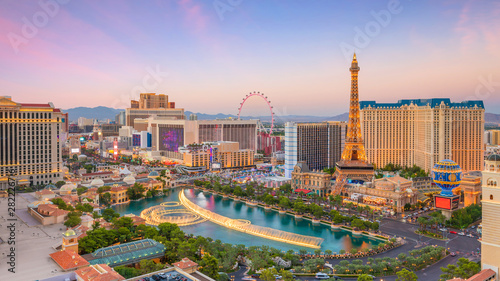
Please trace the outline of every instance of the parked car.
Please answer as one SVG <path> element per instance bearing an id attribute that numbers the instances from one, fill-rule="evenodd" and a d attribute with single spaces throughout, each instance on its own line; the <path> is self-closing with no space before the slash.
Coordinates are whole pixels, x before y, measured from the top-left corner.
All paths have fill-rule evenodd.
<path id="1" fill-rule="evenodd" d="M 259 278 L 261 274 L 259 273 L 255 273 L 250 276 L 254 278 Z"/>
<path id="2" fill-rule="evenodd" d="M 466 234 L 463 232 L 459 232 L 458 235 L 463 236 Z"/>
<path id="3" fill-rule="evenodd" d="M 467 234 L 467 237 L 473 238 L 475 237 L 471 234 Z"/>
<path id="4" fill-rule="evenodd" d="M 448 230 L 445 228 L 440 228 L 439 231 L 447 232 L 446 231 Z"/>
<path id="5" fill-rule="evenodd" d="M 455 231 L 450 231 L 451 234 L 457 234 L 457 232 Z"/>
<path id="6" fill-rule="evenodd" d="M 477 226 L 474 225 L 470 227 L 472 228 L 473 229 Z"/>

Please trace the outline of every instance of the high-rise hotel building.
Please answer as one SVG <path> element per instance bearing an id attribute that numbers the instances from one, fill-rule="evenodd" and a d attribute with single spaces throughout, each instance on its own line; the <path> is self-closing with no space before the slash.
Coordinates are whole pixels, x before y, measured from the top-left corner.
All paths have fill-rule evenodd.
<path id="1" fill-rule="evenodd" d="M 340 160 L 344 148 L 347 125 L 345 122 L 328 121 L 330 122 L 310 123 L 301 123 L 287 122 L 285 125 L 285 177 L 290 178 L 296 164 L 300 161 L 304 161 L 311 170 L 321 170 L 330 167 L 334 167 L 336 162 Z"/>
<path id="2" fill-rule="evenodd" d="M 0 99 L 0 188 L 3 189 L 7 187 L 8 183 L 8 177 L 12 172 L 17 175 L 18 182 L 28 183 L 31 185 L 54 183 L 63 179 L 61 144 L 59 139 L 63 128 L 64 114 L 51 103 L 43 104 L 37 104 L 19 103 L 12 101 L 11 97 L 3 96 Z"/>
<path id="3" fill-rule="evenodd" d="M 484 147 L 483 143 L 484 133 L 484 106 L 482 101 L 466 101 L 458 103 L 452 103 L 449 99 L 442 98 L 438 99 L 427 99 L 401 100 L 396 103 L 378 103 L 374 101 L 366 101 L 360 102 L 361 114 L 361 125 L 368 161 L 380 168 L 389 163 L 397 164 L 403 166 L 410 166 L 417 165 L 429 172 L 436 162 L 445 159 L 451 159 L 458 163 L 464 171 L 482 171 L 484 162 Z"/>
<path id="4" fill-rule="evenodd" d="M 185 119 L 184 110 L 183 108 L 175 108 L 175 102 L 168 102 L 168 95 L 151 93 L 141 93 L 139 101 L 131 100 L 131 107 L 125 110 L 125 122 L 127 126 L 130 126 L 139 131 L 141 131 L 144 129 L 141 125 L 136 123 L 134 119 L 144 119 L 149 118 L 154 116 L 160 118 L 175 120 L 180 119 L 180 120 Z"/>

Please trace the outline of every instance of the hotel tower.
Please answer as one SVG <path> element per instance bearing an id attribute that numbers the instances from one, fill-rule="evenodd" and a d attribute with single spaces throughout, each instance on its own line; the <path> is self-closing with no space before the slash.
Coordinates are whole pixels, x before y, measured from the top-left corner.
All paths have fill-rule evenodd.
<path id="1" fill-rule="evenodd" d="M 374 163 L 379 169 L 390 163 L 409 167 L 416 165 L 429 172 L 437 161 L 449 158 L 459 164 L 463 171 L 482 171 L 484 163 L 484 106 L 482 101 L 467 101 L 455 103 L 446 98 L 401 100 L 396 103 L 378 103 L 374 101 L 360 101 L 361 115 L 361 129 L 363 133 L 367 159 L 369 163 Z"/>
<path id="2" fill-rule="evenodd" d="M 19 103 L 12 101 L 10 97 L 0 96 L 0 189 L 6 189 L 8 185 L 8 177 L 15 173 L 18 185 L 42 185 L 50 183 L 55 183 L 63 179 L 61 146 L 60 137 L 65 116 L 61 111 L 53 106 L 52 103 L 38 104 Z"/>

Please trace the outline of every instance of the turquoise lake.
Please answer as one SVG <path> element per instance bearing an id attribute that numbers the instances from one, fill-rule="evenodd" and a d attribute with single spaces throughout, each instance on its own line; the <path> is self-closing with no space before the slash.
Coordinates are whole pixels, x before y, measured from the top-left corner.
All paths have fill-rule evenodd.
<path id="1" fill-rule="evenodd" d="M 309 219 L 296 219 L 293 215 L 283 214 L 273 210 L 265 210 L 264 208 L 256 206 L 249 206 L 242 202 L 232 200 L 218 195 L 214 195 L 193 189 L 185 189 L 184 191 L 187 198 L 199 206 L 218 214 L 234 219 L 245 219 L 251 221 L 255 225 L 263 226 L 298 234 L 323 238 L 324 240 L 321 245 L 321 250 L 323 251 L 328 249 L 337 253 L 342 249 L 348 251 L 353 248 L 363 248 L 379 244 L 380 240 L 365 236 L 357 237 L 353 237 L 349 231 L 339 230 L 332 230 L 330 226 L 323 224 L 313 224 Z M 251 235 L 223 227 L 210 221 L 206 221 L 195 225 L 180 227 L 184 232 L 220 240 L 224 243 L 239 244 L 243 244 L 247 246 L 258 246 L 265 245 L 284 250 L 293 249 L 295 252 L 303 248 L 312 253 L 314 249 L 294 245 Z M 136 215 L 140 215 L 141 211 L 145 209 L 168 201 L 175 202 L 179 202 L 178 196 L 182 189 L 174 189 L 164 196 L 160 197 L 150 198 L 121 205 L 114 206 L 113 209 L 122 215 L 131 213 Z"/>

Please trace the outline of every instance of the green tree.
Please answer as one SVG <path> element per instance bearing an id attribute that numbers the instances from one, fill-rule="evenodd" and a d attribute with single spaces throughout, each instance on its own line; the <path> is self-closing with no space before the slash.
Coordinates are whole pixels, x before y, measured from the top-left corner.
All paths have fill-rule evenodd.
<path id="1" fill-rule="evenodd" d="M 55 183 L 55 185 L 57 188 L 61 188 L 65 183 L 65 181 L 59 181 Z"/>
<path id="2" fill-rule="evenodd" d="M 324 213 L 324 212 L 322 207 L 314 203 L 309 206 L 309 211 L 319 220 Z"/>
<path id="3" fill-rule="evenodd" d="M 294 280 L 293 275 L 290 271 L 282 269 L 279 274 L 280 274 L 281 277 L 282 275 L 282 280 L 287 281 L 292 281 Z"/>
<path id="4" fill-rule="evenodd" d="M 81 223 L 81 219 L 79 213 L 73 212 L 72 212 L 68 214 L 68 218 L 64 223 L 64 225 L 71 228 L 76 226 L 80 224 Z"/>
<path id="5" fill-rule="evenodd" d="M 127 190 L 127 194 L 130 200 L 136 200 L 141 198 L 145 196 L 144 195 L 145 189 L 143 185 L 136 182 L 133 186 L 129 187 Z"/>
<path id="6" fill-rule="evenodd" d="M 359 219 L 355 218 L 357 219 L 352 220 L 351 225 L 354 228 L 359 230 L 363 230 L 365 229 L 365 225 L 363 221 Z"/>
<path id="7" fill-rule="evenodd" d="M 85 203 L 83 204 L 77 204 L 76 206 L 76 210 L 82 211 L 83 212 L 92 213 L 94 209 L 89 203 Z"/>
<path id="8" fill-rule="evenodd" d="M 69 210 L 70 208 L 71 207 L 72 210 L 72 207 L 70 206 L 68 206 L 65 202 L 65 201 L 60 198 L 55 198 L 51 200 L 52 203 L 58 206 L 59 209 L 64 210 Z"/>
<path id="9" fill-rule="evenodd" d="M 162 223 L 158 225 L 159 233 L 159 235 L 164 236 L 167 240 L 171 240 L 175 238 L 180 239 L 184 239 L 185 235 L 185 234 L 176 224 L 168 223 Z"/>
<path id="10" fill-rule="evenodd" d="M 254 188 L 251 186 L 247 186 L 245 190 L 246 195 L 249 197 L 250 197 L 254 196 L 255 192 Z"/>
<path id="11" fill-rule="evenodd" d="M 219 272 L 218 274 L 219 269 L 218 260 L 214 257 L 208 254 L 205 254 L 200 262 L 201 272 L 212 278 L 217 280 L 219 277 Z"/>
<path id="12" fill-rule="evenodd" d="M 365 274 L 361 274 L 360 276 L 359 274 L 357 281 L 373 281 L 373 277 L 369 276 L 371 275 Z"/>
<path id="13" fill-rule="evenodd" d="M 113 269 L 117 272 L 122 276 L 128 279 L 131 278 L 141 275 L 141 270 L 132 267 L 122 266 L 118 266 Z"/>
<path id="14" fill-rule="evenodd" d="M 441 267 L 443 274 L 439 276 L 442 278 L 439 280 L 447 280 L 458 277 L 460 278 L 467 279 L 476 274 L 482 269 L 479 264 L 475 262 L 469 260 L 465 258 L 460 258 L 456 265 L 450 264 L 446 267 Z"/>
<path id="15" fill-rule="evenodd" d="M 278 273 L 276 269 L 277 268 L 268 268 L 270 269 L 266 269 L 261 272 L 260 279 L 264 280 L 265 281 L 275 281 L 276 279 L 275 275 L 279 274 Z"/>
<path id="16" fill-rule="evenodd" d="M 107 193 L 103 193 L 99 195 L 99 199 L 100 203 L 106 206 L 110 206 L 111 200 L 111 196 L 109 192 L 105 192 Z"/>
<path id="17" fill-rule="evenodd" d="M 279 205 L 281 208 L 285 208 L 286 209 L 291 207 L 292 205 L 291 201 L 287 197 L 281 196 L 280 195 L 279 201 Z"/>
<path id="18" fill-rule="evenodd" d="M 129 217 L 121 217 L 115 220 L 113 224 L 114 224 L 115 228 L 119 228 L 124 227 L 130 230 L 133 226 L 133 220 Z"/>
<path id="19" fill-rule="evenodd" d="M 76 189 L 77 193 L 78 197 L 79 196 L 86 192 L 88 189 L 87 187 L 80 187 Z"/>
<path id="20" fill-rule="evenodd" d="M 301 200 L 296 200 L 293 207 L 293 210 L 298 213 L 304 213 L 306 211 L 307 207 Z"/>
<path id="21" fill-rule="evenodd" d="M 233 193 L 235 196 L 239 196 L 240 197 L 244 195 L 244 193 L 241 187 L 241 185 L 240 187 L 239 185 L 235 187 Z"/>
<path id="22" fill-rule="evenodd" d="M 166 267 L 165 266 L 165 265 L 160 263 L 156 263 L 153 261 L 148 259 L 144 259 L 140 261 L 140 267 L 141 275 L 160 270 Z"/>
<path id="23" fill-rule="evenodd" d="M 108 222 L 110 222 L 115 218 L 117 218 L 121 216 L 111 208 L 108 208 L 104 210 L 103 209 L 102 214 L 103 218 Z"/>
<path id="24" fill-rule="evenodd" d="M 418 279 L 417 275 L 415 273 L 404 268 L 396 273 L 397 277 L 396 281 L 417 281 Z"/>

